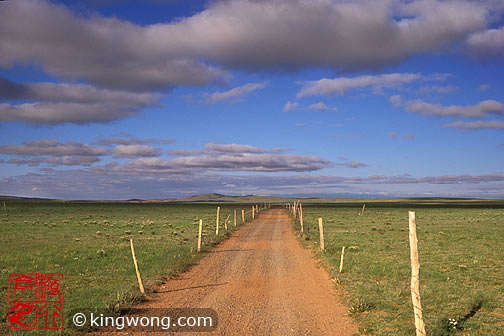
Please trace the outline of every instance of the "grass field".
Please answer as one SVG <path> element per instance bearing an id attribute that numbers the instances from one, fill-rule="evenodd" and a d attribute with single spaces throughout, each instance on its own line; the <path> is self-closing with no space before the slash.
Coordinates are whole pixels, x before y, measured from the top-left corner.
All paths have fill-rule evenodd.
<path id="1" fill-rule="evenodd" d="M 501 203 L 486 202 L 495 208 L 469 208 L 462 205 L 440 204 L 430 207 L 424 202 L 417 208 L 415 204 L 391 203 L 368 205 L 364 215 L 359 216 L 362 204 L 331 206 L 305 206 L 303 210 L 305 233 L 300 239 L 315 249 L 319 249 L 319 235 L 317 218 L 322 217 L 324 224 L 326 252 L 316 252 L 329 270 L 336 286 L 341 288 L 350 313 L 359 322 L 361 333 L 373 335 L 415 335 L 414 320 L 411 302 L 410 285 L 410 265 L 408 227 L 408 210 L 416 211 L 420 261 L 421 292 L 427 335 L 504 335 L 504 211 Z M 343 273 L 339 273 L 341 246 L 346 246 L 345 260 Z M 295 228 L 300 229 L 297 222 Z"/>
<path id="2" fill-rule="evenodd" d="M 0 235 L 0 311 L 1 325 L 0 334 L 6 334 L 6 313 L 8 274 L 16 272 L 39 273 L 63 273 L 65 277 L 65 312 L 80 308 L 108 308 L 116 310 L 134 303 L 140 299 L 137 281 L 130 251 L 129 239 L 133 237 L 140 270 L 148 293 L 164 277 L 169 277 L 185 269 L 196 261 L 200 255 L 196 252 L 197 242 L 198 218 L 204 221 L 203 251 L 207 250 L 227 235 L 222 222 L 231 214 L 228 233 L 233 230 L 233 210 L 237 208 L 237 223 L 241 224 L 241 209 L 248 211 L 249 206 L 221 206 L 221 225 L 219 238 L 215 234 L 216 205 L 202 204 L 188 205 L 108 203 L 40 201 L 36 202 L 22 201 L 7 201 L 7 212 L 0 208 L 0 222 L 2 235 Z"/>
<path id="3" fill-rule="evenodd" d="M 362 333 L 374 335 L 414 335 L 414 326 L 409 287 L 410 273 L 408 227 L 408 210 L 416 210 L 421 266 L 421 294 L 428 335 L 504 335 L 504 280 L 503 276 L 504 254 L 504 203 L 485 201 L 445 201 L 424 199 L 407 203 L 400 201 L 370 201 L 363 216 L 358 216 L 362 203 L 306 204 L 304 208 L 305 235 L 299 238 L 307 245 L 318 248 L 318 216 L 323 218 L 327 252 L 317 254 L 330 272 L 336 286 L 342 289 L 351 314 L 359 323 Z M 215 213 L 217 204 L 119 203 L 24 201 L 7 201 L 7 212 L 0 208 L 2 233 L 0 237 L 0 302 L 7 302 L 7 274 L 15 272 L 63 273 L 65 277 L 65 312 L 78 308 L 108 308 L 115 310 L 137 303 L 140 297 L 130 251 L 129 238 L 133 238 L 141 273 L 148 292 L 153 290 L 163 277 L 173 276 L 195 262 L 201 256 L 196 251 L 197 219 L 202 218 L 205 226 L 203 250 L 207 250 L 227 235 L 215 236 Z M 242 207 L 248 212 L 249 205 L 221 204 L 221 224 L 236 208 L 240 224 Z M 1 334 L 6 334 L 6 304 L 0 305 Z M 346 246 L 344 273 L 338 272 L 341 246 Z M 230 231 L 234 229 L 231 216 Z"/>

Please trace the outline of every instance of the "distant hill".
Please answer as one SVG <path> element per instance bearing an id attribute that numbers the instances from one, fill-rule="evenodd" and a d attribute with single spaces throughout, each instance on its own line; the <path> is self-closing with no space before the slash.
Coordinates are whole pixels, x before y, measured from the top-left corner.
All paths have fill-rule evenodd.
<path id="1" fill-rule="evenodd" d="M 191 202 L 198 201 L 220 201 L 220 200 L 232 198 L 234 196 L 227 196 L 222 194 L 214 193 L 208 193 L 204 194 L 194 195 L 186 198 L 178 199 L 178 201 L 187 201 Z"/>
<path id="2" fill-rule="evenodd" d="M 407 208 L 416 207 L 504 207 L 504 200 L 493 200 L 460 198 L 447 198 L 427 197 L 384 199 L 378 199 L 342 197 L 306 197 L 288 198 L 269 196 L 257 196 L 253 195 L 239 196 L 230 196 L 214 193 L 196 195 L 181 199 L 165 201 L 175 203 L 253 203 L 257 204 L 266 203 L 273 203 L 279 204 L 298 200 L 307 205 L 312 205 L 355 206 L 361 206 L 365 204 L 372 207 L 403 207 Z"/>
<path id="3" fill-rule="evenodd" d="M 262 203 L 283 202 L 287 202 L 289 199 L 279 197 L 265 196 L 245 195 L 247 196 L 229 196 L 216 193 L 210 193 L 206 194 L 195 195 L 185 198 L 175 200 L 175 202 L 222 202 L 245 203 Z"/>
<path id="4" fill-rule="evenodd" d="M 39 201 L 46 200 L 48 201 L 53 199 L 43 198 L 25 197 L 12 196 L 0 195 L 0 200 L 24 200 Z"/>
<path id="5" fill-rule="evenodd" d="M 367 198 L 337 197 L 303 197 L 291 198 L 287 197 L 265 196 L 250 195 L 240 196 L 232 196 L 215 193 L 207 193 L 179 199 L 172 198 L 164 199 L 140 199 L 118 200 L 81 200 L 65 201 L 53 199 L 35 198 L 0 195 L 0 202 L 5 201 L 24 202 L 22 201 L 53 202 L 89 202 L 93 203 L 97 202 L 106 203 L 165 203 L 169 204 L 192 203 L 224 203 L 247 204 L 260 204 L 264 203 L 277 204 L 292 202 L 299 200 L 306 205 L 329 206 L 355 206 L 359 207 L 363 204 L 372 207 L 403 207 L 407 208 L 422 207 L 495 207 L 504 208 L 504 200 L 491 200 L 481 199 L 459 198 L 421 197 L 385 199 L 377 198 L 373 199 Z"/>

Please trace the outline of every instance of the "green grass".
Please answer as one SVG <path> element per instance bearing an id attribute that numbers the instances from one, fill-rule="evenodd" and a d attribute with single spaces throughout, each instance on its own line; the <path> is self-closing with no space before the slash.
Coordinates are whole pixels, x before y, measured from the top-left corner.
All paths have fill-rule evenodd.
<path id="1" fill-rule="evenodd" d="M 504 335 L 504 210 L 497 208 L 431 208 L 423 206 L 416 209 L 420 260 L 421 294 L 427 335 Z M 401 204 L 397 207 L 390 203 L 387 207 L 368 207 L 363 217 L 358 215 L 362 205 L 354 207 L 336 206 L 304 207 L 305 235 L 299 238 L 316 250 L 320 247 L 317 217 L 323 217 L 326 252 L 316 252 L 330 272 L 336 286 L 341 288 L 350 314 L 358 321 L 361 333 L 373 335 L 414 335 L 414 319 L 411 302 L 410 285 L 410 265 L 408 227 L 408 210 Z M 346 246 L 345 260 L 343 273 L 339 273 L 341 246 Z M 449 319 L 457 321 L 457 326 L 463 330 L 455 329 Z M 300 224 L 294 224 L 297 231 Z"/>
<path id="2" fill-rule="evenodd" d="M 140 270 L 147 292 L 152 291 L 163 278 L 173 276 L 195 263 L 201 254 L 196 251 L 198 226 L 198 220 L 203 218 L 203 251 L 208 250 L 227 236 L 222 223 L 237 208 L 237 222 L 241 224 L 241 209 L 248 211 L 249 205 L 222 206 L 220 214 L 221 224 L 219 237 L 215 235 L 216 205 L 183 205 L 71 202 L 46 202 L 10 201 L 7 205 L 7 212 L 0 208 L 0 224 L 2 234 L 0 238 L 0 313 L 0 334 L 7 333 L 6 313 L 8 274 L 20 272 L 33 273 L 63 273 L 65 277 L 65 312 L 83 308 L 92 309 L 109 307 L 115 309 L 128 306 L 141 300 L 131 254 L 129 238 L 133 238 Z M 233 230 L 233 215 L 231 215 L 228 234 Z"/>

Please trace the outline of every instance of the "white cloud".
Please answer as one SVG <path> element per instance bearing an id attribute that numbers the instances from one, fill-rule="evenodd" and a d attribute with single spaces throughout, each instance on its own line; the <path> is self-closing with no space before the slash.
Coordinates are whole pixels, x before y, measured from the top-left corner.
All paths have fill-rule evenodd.
<path id="1" fill-rule="evenodd" d="M 76 15 L 63 5 L 41 0 L 17 0 L 3 3 L 0 13 L 0 48 L 1 52 L 0 67 L 7 68 L 19 63 L 40 65 L 49 75 L 72 80 L 80 80 L 103 87 L 142 91 L 172 88 L 179 85 L 205 85 L 216 80 L 226 80 L 229 74 L 220 68 L 254 70 L 276 70 L 327 67 L 349 71 L 379 68 L 400 62 L 418 53 L 441 50 L 452 43 L 464 39 L 468 34 L 480 31 L 486 27 L 489 8 L 483 3 L 464 0 L 456 1 L 422 0 L 404 2 L 383 0 L 373 1 L 281 0 L 271 1 L 233 0 L 212 2 L 205 10 L 194 15 L 171 22 L 141 26 L 118 18 L 107 18 L 95 13 L 88 15 Z M 30 24 L 18 24 L 30 17 Z"/>
<path id="2" fill-rule="evenodd" d="M 64 156 L 60 157 L 54 157 L 46 159 L 45 162 L 56 165 L 79 166 L 90 166 L 95 163 L 99 162 L 101 160 L 97 157 L 89 156 L 81 157 L 83 156 Z"/>
<path id="3" fill-rule="evenodd" d="M 172 156 L 189 156 L 202 154 L 205 152 L 202 150 L 172 150 L 174 151 L 170 151 L 168 154 Z"/>
<path id="4" fill-rule="evenodd" d="M 9 164 L 37 166 L 43 163 L 54 165 L 81 166 L 89 166 L 100 161 L 99 157 L 111 153 L 106 148 L 88 145 L 75 142 L 60 142 L 56 139 L 39 139 L 25 143 L 21 145 L 8 145 L 0 146 L 0 153 L 8 155 L 13 155 L 22 157 L 6 160 Z M 36 158 L 25 159 L 26 156 L 36 156 Z"/>
<path id="5" fill-rule="evenodd" d="M 152 40 L 151 35 L 159 28 L 155 25 L 144 27 L 114 18 L 106 18 L 94 13 L 88 16 L 76 15 L 63 5 L 40 0 L 20 0 L 4 3 L 0 12 L 0 49 L 2 53 L 0 67 L 8 67 L 20 63 L 40 65 L 49 74 L 62 78 L 81 80 L 104 87 L 133 90 L 162 89 L 180 85 L 202 85 L 226 76 L 223 72 L 192 57 L 176 52 L 176 46 L 168 47 L 166 42 L 177 38 L 164 35 Z M 18 24 L 30 17 L 30 24 Z"/>
<path id="6" fill-rule="evenodd" d="M 480 129 L 504 129 L 504 121 L 482 121 L 468 122 L 459 121 L 445 125 L 445 127 L 454 128 L 473 129 L 471 130 Z"/>
<path id="7" fill-rule="evenodd" d="M 402 105 L 403 101 L 402 97 L 399 95 L 392 95 L 389 99 L 389 101 L 393 106 L 398 107 Z"/>
<path id="8" fill-rule="evenodd" d="M 64 165 L 67 166 L 89 166 L 100 161 L 99 157 L 91 156 L 52 156 L 54 157 L 44 158 L 18 159 L 10 159 L 6 162 L 9 164 L 34 166 L 38 166 L 43 163 L 58 166 Z"/>
<path id="9" fill-rule="evenodd" d="M 309 96 L 326 95 L 343 95 L 349 90 L 369 87 L 376 93 L 380 92 L 385 88 L 397 87 L 403 84 L 409 83 L 421 79 L 423 75 L 411 73 L 392 73 L 394 74 L 372 75 L 365 75 L 354 77 L 342 77 L 330 79 L 326 78 L 314 81 L 310 81 L 304 82 L 302 87 L 297 94 L 298 98 Z"/>
<path id="10" fill-rule="evenodd" d="M 14 83 L 4 78 L 4 88 L 7 89 L 8 85 L 15 86 L 24 93 L 19 97 L 10 97 L 1 91 L 4 98 L 11 98 L 60 102 L 91 103 L 105 103 L 113 101 L 119 101 L 125 106 L 147 106 L 156 103 L 159 99 L 159 95 L 154 93 L 147 93 L 143 92 L 139 93 L 129 91 L 105 89 L 86 84 L 53 83 L 49 82 L 29 83 Z"/>
<path id="11" fill-rule="evenodd" d="M 358 1 L 354 2 L 318 0 L 309 1 L 291 0 L 272 1 L 229 1 L 217 2 L 207 10 L 170 27 L 160 26 L 156 34 L 160 36 L 175 32 L 185 37 L 184 41 L 176 40 L 180 49 L 206 55 L 221 64 L 232 67 L 259 69 L 272 68 L 299 68 L 309 66 L 335 67 L 347 70 L 381 67 L 404 59 L 416 53 L 438 50 L 470 33 L 485 27 L 487 10 L 480 4 L 467 1 L 413 1 L 405 3 L 393 1 Z"/>
<path id="12" fill-rule="evenodd" d="M 294 111 L 294 110 L 298 109 L 299 105 L 297 102 L 292 102 L 288 101 L 283 108 L 283 111 L 286 112 Z"/>
<path id="13" fill-rule="evenodd" d="M 368 165 L 364 163 L 357 161 L 349 161 L 351 162 L 340 163 L 337 165 L 345 166 L 349 168 L 356 168 L 367 167 Z"/>
<path id="14" fill-rule="evenodd" d="M 497 29 L 490 29 L 472 34 L 468 39 L 467 42 L 470 48 L 479 56 L 500 56 L 504 55 L 504 26 Z"/>
<path id="15" fill-rule="evenodd" d="M 139 109 L 127 107 L 118 102 L 102 103 L 76 103 L 58 102 L 54 103 L 50 102 L 37 102 L 35 103 L 26 103 L 14 105 L 8 104 L 0 104 L 0 122 L 5 121 L 22 121 L 31 123 L 46 124 L 50 124 L 73 123 L 77 124 L 100 123 L 107 123 L 135 115 L 139 114 Z"/>
<path id="16" fill-rule="evenodd" d="M 205 102 L 209 103 L 226 102 L 231 103 L 235 103 L 240 101 L 248 94 L 257 90 L 265 88 L 267 85 L 266 81 L 261 83 L 248 83 L 242 86 L 236 87 L 224 92 L 217 92 L 210 94 L 206 94 Z"/>
<path id="17" fill-rule="evenodd" d="M 205 150 L 189 153 L 181 153 L 183 156 L 169 160 L 165 160 L 158 158 L 143 158 L 131 161 L 121 167 L 115 168 L 122 170 L 149 173 L 159 173 L 164 174 L 169 173 L 186 174 L 192 172 L 219 171 L 231 171 L 235 172 L 242 171 L 271 172 L 294 171 L 300 172 L 309 171 L 313 171 L 334 166 L 332 162 L 316 156 L 283 153 L 287 150 L 279 148 L 269 149 L 259 148 L 247 145 L 233 144 L 223 144 L 209 143 L 205 146 Z"/>
<path id="18" fill-rule="evenodd" d="M 85 84 L 45 83 L 16 83 L 4 78 L 0 78 L 0 95 L 3 99 L 23 102 L 18 104 L 13 103 L 5 104 L 0 104 L 0 121 L 21 121 L 44 124 L 73 123 L 83 124 L 94 122 L 105 123 L 125 118 L 138 113 L 143 108 L 156 104 L 160 98 L 158 94 L 152 93 L 139 93 L 116 90 L 102 89 Z"/>
<path id="19" fill-rule="evenodd" d="M 148 145 L 133 144 L 131 145 L 119 145 L 114 148 L 113 152 L 117 158 L 127 158 L 148 157 L 152 157 L 161 155 L 161 151 L 152 146 Z"/>
<path id="20" fill-rule="evenodd" d="M 60 142 L 56 139 L 39 139 L 19 145 L 8 145 L 0 146 L 0 153 L 4 154 L 13 155 L 44 156 L 42 155 L 67 156 L 77 155 L 80 156 L 95 156 L 108 154 L 109 152 L 106 148 L 87 145 L 75 142 Z"/>
<path id="21" fill-rule="evenodd" d="M 325 103 L 321 102 L 319 102 L 308 106 L 309 111 L 310 110 L 327 111 L 336 111 L 337 109 L 337 107 L 328 107 Z"/>
<path id="22" fill-rule="evenodd" d="M 490 115 L 500 115 L 504 114 L 504 105 L 498 101 L 492 100 L 485 100 L 475 105 L 463 106 L 451 105 L 453 106 L 444 106 L 437 104 L 428 103 L 421 100 L 408 101 L 405 106 L 406 111 L 411 112 L 434 116 L 468 117 L 486 117 Z"/>

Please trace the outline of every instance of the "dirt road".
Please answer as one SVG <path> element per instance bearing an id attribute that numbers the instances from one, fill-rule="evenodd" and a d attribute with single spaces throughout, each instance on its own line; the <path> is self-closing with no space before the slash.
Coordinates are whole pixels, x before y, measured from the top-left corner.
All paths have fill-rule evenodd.
<path id="1" fill-rule="evenodd" d="M 205 256 L 200 262 L 178 278 L 164 284 L 156 298 L 144 304 L 144 308 L 165 308 L 197 307 L 212 308 L 217 311 L 219 319 L 216 335 L 356 335 L 357 329 L 346 315 L 346 308 L 339 303 L 330 280 L 326 271 L 316 266 L 316 262 L 309 251 L 303 249 L 293 234 L 287 213 L 284 209 L 271 209 L 261 213 L 257 219 L 245 224 L 228 239 Z"/>

